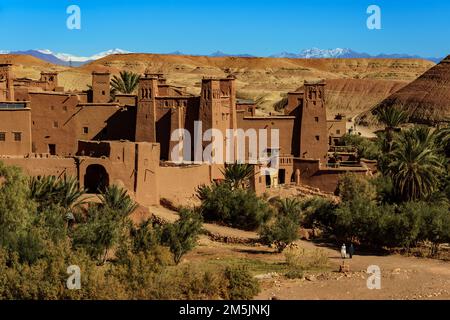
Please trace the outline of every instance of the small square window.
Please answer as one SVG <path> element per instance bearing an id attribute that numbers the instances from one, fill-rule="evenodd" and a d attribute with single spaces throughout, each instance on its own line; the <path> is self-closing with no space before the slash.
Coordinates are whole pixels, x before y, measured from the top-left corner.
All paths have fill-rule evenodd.
<path id="1" fill-rule="evenodd" d="M 106 93 L 103 89 L 102 94 L 103 95 L 107 94 Z"/>
<path id="2" fill-rule="evenodd" d="M 63 110 L 66 111 L 68 110 L 67 106 L 63 106 Z"/>
<path id="3" fill-rule="evenodd" d="M 83 127 L 83 132 L 84 134 L 88 134 L 89 130 L 88 127 Z"/>
<path id="4" fill-rule="evenodd" d="M 21 132 L 15 132 L 13 133 L 14 135 L 14 141 L 21 141 Z"/>
<path id="5" fill-rule="evenodd" d="M 60 127 L 59 126 L 59 125 L 58 121 L 54 121 L 53 123 L 53 127 L 56 128 Z"/>
<path id="6" fill-rule="evenodd" d="M 56 155 L 56 145 L 54 144 L 49 144 L 48 147 L 48 151 L 50 155 Z"/>
<path id="7" fill-rule="evenodd" d="M 0 132 L 0 141 L 5 141 L 6 139 L 6 133 L 4 132 Z"/>
<path id="8" fill-rule="evenodd" d="M 316 141 L 319 141 L 320 140 L 320 136 L 316 135 L 315 137 Z"/>
<path id="9" fill-rule="evenodd" d="M 315 122 L 319 122 L 319 117 L 315 117 Z"/>
<path id="10" fill-rule="evenodd" d="M 50 106 L 50 109 L 53 110 L 54 110 L 54 106 Z"/>
<path id="11" fill-rule="evenodd" d="M 340 134 L 341 132 L 338 128 L 336 131 L 336 134 Z"/>

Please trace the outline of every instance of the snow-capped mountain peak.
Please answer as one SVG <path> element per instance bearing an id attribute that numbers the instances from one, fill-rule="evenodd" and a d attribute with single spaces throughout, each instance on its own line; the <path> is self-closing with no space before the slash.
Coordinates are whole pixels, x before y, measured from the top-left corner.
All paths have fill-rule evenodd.
<path id="1" fill-rule="evenodd" d="M 321 49 L 319 48 L 311 48 L 309 49 L 305 49 L 297 53 L 283 52 L 278 54 L 272 55 L 272 57 L 295 58 L 313 59 L 316 58 L 367 58 L 371 57 L 369 54 L 356 52 L 348 48 Z"/>
<path id="2" fill-rule="evenodd" d="M 306 49 L 301 51 L 300 55 L 304 57 L 305 58 L 329 58 L 340 57 L 351 53 L 353 51 L 351 50 L 346 48 L 324 49 L 314 48 L 310 48 L 312 49 Z"/>
<path id="3" fill-rule="evenodd" d="M 81 56 L 65 53 L 59 53 L 46 49 L 20 51 L 0 50 L 0 54 L 24 54 L 33 56 L 51 63 L 67 66 L 79 66 L 92 61 L 100 59 L 113 54 L 122 54 L 133 53 L 122 49 L 115 48 L 89 56 Z M 391 58 L 395 59 L 402 58 L 421 58 L 421 56 L 404 54 L 384 54 L 372 55 L 365 53 L 357 52 L 347 48 L 324 49 L 314 48 L 305 49 L 297 53 L 287 52 L 283 52 L 269 56 L 271 57 L 280 58 L 292 58 L 296 59 L 303 58 L 383 58 Z M 238 57 L 254 57 L 249 54 L 227 54 L 220 51 L 216 51 L 208 56 L 215 57 L 227 57 L 231 56 Z M 442 58 L 424 58 L 438 63 Z M 171 54 L 184 54 L 178 51 Z"/>
<path id="4" fill-rule="evenodd" d="M 43 54 L 53 54 L 53 52 L 47 49 L 37 49 L 39 50 L 35 50 Z"/>
<path id="5" fill-rule="evenodd" d="M 117 49 L 110 49 L 110 50 L 98 53 L 91 56 L 79 56 L 71 54 L 65 53 L 59 53 L 51 52 L 53 51 L 47 49 L 43 50 L 37 50 L 40 52 L 46 54 L 50 54 L 54 56 L 63 61 L 68 62 L 72 61 L 73 62 L 85 62 L 95 60 L 114 54 L 120 54 L 131 53 L 131 52 L 121 49 L 115 48 Z"/>
<path id="6" fill-rule="evenodd" d="M 0 54 L 21 54 L 30 55 L 48 62 L 61 65 L 72 66 L 79 66 L 88 62 L 95 60 L 100 59 L 109 55 L 116 54 L 124 54 L 132 52 L 121 49 L 115 48 L 89 56 L 80 56 L 66 53 L 62 53 L 54 52 L 48 49 L 39 49 L 20 51 L 14 51 L 0 50 Z"/>

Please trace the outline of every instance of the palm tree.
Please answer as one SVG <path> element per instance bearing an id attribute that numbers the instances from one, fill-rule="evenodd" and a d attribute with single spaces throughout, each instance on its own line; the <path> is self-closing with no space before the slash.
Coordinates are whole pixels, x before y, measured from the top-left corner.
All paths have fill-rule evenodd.
<path id="1" fill-rule="evenodd" d="M 450 124 L 447 124 L 449 125 L 439 128 L 436 132 L 436 142 L 441 146 L 447 157 L 450 157 Z"/>
<path id="2" fill-rule="evenodd" d="M 84 196 L 87 190 L 79 188 L 78 181 L 75 177 L 66 177 L 65 175 L 63 179 L 59 179 L 58 190 L 59 204 L 64 208 L 66 208 L 66 218 L 69 220 L 74 220 L 73 209 L 81 206 L 86 203 L 86 199 L 83 199 L 83 194 Z"/>
<path id="3" fill-rule="evenodd" d="M 282 214 L 287 215 L 291 214 L 292 213 L 299 212 L 301 209 L 301 205 L 300 201 L 294 198 L 286 198 L 284 199 L 278 200 L 279 204 L 279 210 Z"/>
<path id="4" fill-rule="evenodd" d="M 67 220 L 74 220 L 73 210 L 79 207 L 86 202 L 82 199 L 85 192 L 85 190 L 79 188 L 77 178 L 64 176 L 63 178 L 57 178 L 54 176 L 39 176 L 37 177 L 32 177 L 29 182 L 30 192 L 30 197 L 36 201 L 41 209 L 54 205 L 64 208 L 65 214 Z"/>
<path id="5" fill-rule="evenodd" d="M 388 152 L 392 148 L 393 132 L 397 128 L 408 121 L 408 114 L 404 111 L 403 111 L 398 108 L 390 106 L 391 107 L 385 107 L 380 109 L 376 111 L 376 116 L 379 122 L 385 126 L 386 138 L 388 145 Z"/>
<path id="6" fill-rule="evenodd" d="M 253 166 L 249 164 L 243 164 L 236 163 L 232 164 L 227 164 L 222 172 L 224 175 L 225 181 L 230 184 L 234 188 L 243 187 L 248 182 L 250 178 L 254 176 Z"/>
<path id="7" fill-rule="evenodd" d="M 294 218 L 299 219 L 301 211 L 301 203 L 298 199 L 292 198 L 286 198 L 284 199 L 278 200 L 278 210 L 282 215 L 287 216 Z"/>
<path id="8" fill-rule="evenodd" d="M 114 93 L 119 92 L 125 94 L 132 94 L 136 89 L 138 85 L 139 79 L 139 74 L 134 73 L 129 71 L 124 71 L 120 72 L 120 77 L 116 77 L 118 76 L 114 75 L 110 83 L 111 85 L 111 92 Z"/>
<path id="9" fill-rule="evenodd" d="M 398 196 L 404 200 L 416 200 L 425 199 L 429 197 L 438 189 L 440 176 L 446 171 L 442 159 L 437 151 L 432 135 L 429 130 L 415 128 L 404 132 L 394 141 L 390 155 L 391 160 L 387 168 L 387 174 L 391 176 Z"/>
<path id="10" fill-rule="evenodd" d="M 115 213 L 119 215 L 124 218 L 133 212 L 138 206 L 136 202 L 128 195 L 126 190 L 114 185 L 111 186 L 107 187 L 105 191 L 101 193 L 99 197 L 103 205 L 111 209 Z"/>

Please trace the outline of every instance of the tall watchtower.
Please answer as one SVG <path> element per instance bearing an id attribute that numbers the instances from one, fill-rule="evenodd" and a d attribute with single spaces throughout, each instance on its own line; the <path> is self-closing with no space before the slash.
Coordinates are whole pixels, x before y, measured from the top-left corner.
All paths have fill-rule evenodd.
<path id="1" fill-rule="evenodd" d="M 200 110 L 199 117 L 202 122 L 203 130 L 214 128 L 221 130 L 224 134 L 226 129 L 231 128 L 236 128 L 236 101 L 235 97 L 236 93 L 235 84 L 235 77 L 230 77 L 225 79 L 205 78 L 202 79 L 202 86 L 200 100 Z"/>
<path id="2" fill-rule="evenodd" d="M 301 158 L 315 159 L 319 159 L 321 163 L 327 162 L 328 143 L 326 119 L 325 94 L 325 81 L 315 82 L 304 82 L 304 102 L 301 106 L 300 113 L 300 144 L 299 149 Z"/>
<path id="3" fill-rule="evenodd" d="M 42 81 L 46 83 L 44 89 L 47 91 L 54 91 L 58 85 L 58 73 L 56 72 L 41 72 L 40 81 Z"/>
<path id="4" fill-rule="evenodd" d="M 135 142 L 156 142 L 156 96 L 158 96 L 158 78 L 150 75 L 147 72 L 145 76 L 139 79 L 138 90 L 137 110 L 136 115 Z"/>
<path id="5" fill-rule="evenodd" d="M 105 71 L 93 71 L 92 74 L 92 103 L 106 103 L 110 101 L 110 73 Z"/>
<path id="6" fill-rule="evenodd" d="M 232 75 L 224 79 L 208 78 L 202 78 L 202 86 L 200 100 L 199 120 L 202 122 L 202 128 L 203 132 L 209 129 L 217 129 L 221 131 L 223 139 L 222 143 L 218 142 L 214 144 L 215 148 L 219 148 L 223 145 L 223 155 L 222 159 L 225 161 L 226 154 L 225 150 L 227 133 L 227 129 L 237 129 L 236 106 L 236 96 L 235 79 Z M 210 141 L 203 141 L 203 147 L 210 145 Z"/>
<path id="7" fill-rule="evenodd" d="M 7 62 L 7 63 L 0 64 L 0 82 L 4 82 L 4 87 L 0 90 L 4 91 L 0 95 L 0 97 L 2 97 L 7 101 L 14 101 L 14 77 L 12 71 L 12 64 Z"/>

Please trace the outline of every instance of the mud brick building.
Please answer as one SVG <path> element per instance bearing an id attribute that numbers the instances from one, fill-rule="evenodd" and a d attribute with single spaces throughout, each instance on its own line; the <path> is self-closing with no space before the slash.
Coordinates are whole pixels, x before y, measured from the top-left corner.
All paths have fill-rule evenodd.
<path id="1" fill-rule="evenodd" d="M 256 105 L 250 100 L 240 100 L 236 98 L 236 81 L 232 75 L 225 78 L 202 78 L 200 96 L 187 93 L 185 88 L 168 85 L 163 75 L 146 70 L 140 79 L 136 95 L 118 94 L 112 99 L 110 95 L 110 73 L 106 70 L 93 71 L 91 89 L 87 91 L 66 91 L 58 85 L 58 74 L 53 72 L 42 72 L 39 80 L 14 77 L 11 64 L 1 64 L 0 69 L 0 160 L 7 164 L 21 166 L 29 175 L 72 175 L 78 178 L 81 186 L 94 194 L 109 184 L 116 184 L 126 188 L 142 205 L 157 205 L 163 197 L 177 204 L 188 203 L 195 198 L 195 190 L 197 186 L 222 179 L 221 164 L 195 163 L 188 159 L 187 163 L 177 164 L 171 158 L 171 152 L 176 144 L 183 142 L 183 137 L 173 140 L 172 133 L 177 129 L 183 129 L 195 136 L 195 122 L 202 121 L 202 133 L 209 129 L 217 129 L 225 138 L 227 129 L 232 131 L 254 129 L 279 129 L 279 171 L 267 176 L 256 174 L 251 184 L 257 193 L 280 184 L 307 184 L 329 192 L 334 191 L 340 174 L 350 171 L 366 174 L 370 171 L 363 164 L 346 167 L 329 165 L 330 149 L 329 145 L 333 138 L 345 133 L 345 120 L 327 121 L 325 98 L 326 82 L 305 82 L 304 86 L 288 94 L 288 104 L 283 115 L 256 116 Z M 272 153 L 274 149 L 269 136 L 267 150 Z M 246 159 L 252 155 L 246 139 Z M 260 165 L 254 164 L 255 173 L 260 172 Z M 202 142 L 203 149 L 211 142 Z"/>

